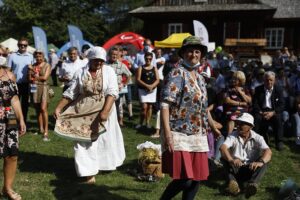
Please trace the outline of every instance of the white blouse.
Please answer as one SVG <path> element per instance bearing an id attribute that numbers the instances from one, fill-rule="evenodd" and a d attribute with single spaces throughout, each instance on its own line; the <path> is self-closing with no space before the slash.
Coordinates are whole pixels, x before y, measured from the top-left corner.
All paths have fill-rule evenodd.
<path id="1" fill-rule="evenodd" d="M 76 72 L 72 80 L 71 79 L 70 87 L 63 93 L 63 97 L 73 100 L 83 93 L 83 80 L 85 80 L 87 76 L 91 76 L 88 70 L 88 66 L 87 66 Z M 103 92 L 105 96 L 109 95 L 114 96 L 117 100 L 119 92 L 117 81 L 117 77 L 114 71 L 111 67 L 107 65 L 103 65 L 102 67 L 103 87 Z"/>

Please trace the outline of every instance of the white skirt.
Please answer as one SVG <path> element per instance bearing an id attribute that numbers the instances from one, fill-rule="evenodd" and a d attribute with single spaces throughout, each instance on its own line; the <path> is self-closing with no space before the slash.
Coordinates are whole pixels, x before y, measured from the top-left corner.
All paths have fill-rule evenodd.
<path id="1" fill-rule="evenodd" d="M 78 177 L 88 176 L 92 176 L 97 174 L 99 170 L 116 170 L 116 168 L 122 165 L 125 158 L 125 151 L 122 133 L 118 123 L 115 104 L 114 104 L 110 115 L 108 119 L 104 125 L 107 131 L 99 136 L 97 140 L 93 142 L 79 142 L 75 143 L 74 147 L 75 155 L 75 167 Z"/>
<path id="2" fill-rule="evenodd" d="M 143 89 L 138 89 L 139 97 L 141 103 L 154 103 L 158 100 L 156 99 L 157 95 L 156 97 L 157 92 L 157 88 L 156 88 L 151 92 L 149 92 Z"/>

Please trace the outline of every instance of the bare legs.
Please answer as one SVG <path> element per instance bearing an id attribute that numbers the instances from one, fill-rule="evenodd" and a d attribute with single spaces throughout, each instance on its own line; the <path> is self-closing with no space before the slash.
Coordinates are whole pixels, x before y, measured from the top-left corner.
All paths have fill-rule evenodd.
<path id="1" fill-rule="evenodd" d="M 38 116 L 38 120 L 40 132 L 43 133 L 44 138 L 48 138 L 48 111 L 47 109 L 48 105 L 46 101 L 42 101 L 40 104 L 36 104 L 36 112 Z"/>
<path id="2" fill-rule="evenodd" d="M 145 120 L 147 126 L 150 126 L 150 122 L 152 115 L 152 104 L 150 103 L 142 103 L 142 108 L 140 116 L 140 125 L 144 125 L 143 124 Z"/>
<path id="3" fill-rule="evenodd" d="M 128 103 L 128 109 L 129 117 L 131 118 L 133 115 L 132 107 L 132 103 Z"/>
<path id="4" fill-rule="evenodd" d="M 8 156 L 4 158 L 3 168 L 4 180 L 4 184 L 3 191 L 4 195 L 8 196 L 10 200 L 11 199 L 20 200 L 21 198 L 21 196 L 13 191 L 13 183 L 15 178 L 17 166 L 17 156 Z"/>

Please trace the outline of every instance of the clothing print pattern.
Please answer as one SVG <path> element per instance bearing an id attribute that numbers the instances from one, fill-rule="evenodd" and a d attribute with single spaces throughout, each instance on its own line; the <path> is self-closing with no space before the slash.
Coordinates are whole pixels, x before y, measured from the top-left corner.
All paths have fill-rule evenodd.
<path id="1" fill-rule="evenodd" d="M 205 82 L 204 78 L 199 74 L 195 71 L 196 77 L 194 81 L 189 72 L 185 68 L 181 66 L 172 70 L 168 75 L 166 79 L 166 83 L 163 90 L 161 100 L 167 102 L 171 102 L 170 115 L 170 126 L 172 131 L 183 133 L 187 135 L 198 134 L 206 134 L 208 127 L 208 121 L 206 112 L 207 106 L 207 94 Z"/>
<path id="2" fill-rule="evenodd" d="M 8 107 L 10 111 L 11 109 L 12 111 L 11 104 L 11 100 L 13 96 L 18 95 L 18 91 L 16 83 L 10 80 L 4 81 L 0 81 L 0 96 L 1 100 L 0 104 L 0 157 L 13 156 L 17 155 L 19 146 L 18 145 L 18 130 L 15 128 L 10 129 L 7 125 L 7 122 L 6 111 Z"/>

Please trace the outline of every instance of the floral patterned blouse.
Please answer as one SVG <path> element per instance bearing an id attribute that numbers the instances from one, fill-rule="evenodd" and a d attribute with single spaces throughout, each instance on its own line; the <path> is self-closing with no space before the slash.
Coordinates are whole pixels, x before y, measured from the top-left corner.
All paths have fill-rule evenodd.
<path id="1" fill-rule="evenodd" d="M 179 68 L 174 68 L 168 75 L 165 80 L 165 83 L 162 92 L 162 96 L 161 98 L 162 102 L 168 102 L 170 105 L 170 125 L 171 131 L 179 132 L 187 135 L 206 134 L 208 127 L 208 122 L 206 108 L 207 110 L 207 97 L 206 84 L 204 79 L 199 73 L 195 73 L 196 77 L 196 83 L 193 79 L 188 71 L 182 66 L 177 67 Z"/>
<path id="2" fill-rule="evenodd" d="M 16 83 L 15 83 L 9 79 L 10 80 L 4 81 L 0 80 L 0 122 L 2 122 L 6 116 L 5 112 L 5 108 L 7 107 L 11 107 L 11 100 L 13 96 L 18 95 L 18 91 Z"/>

